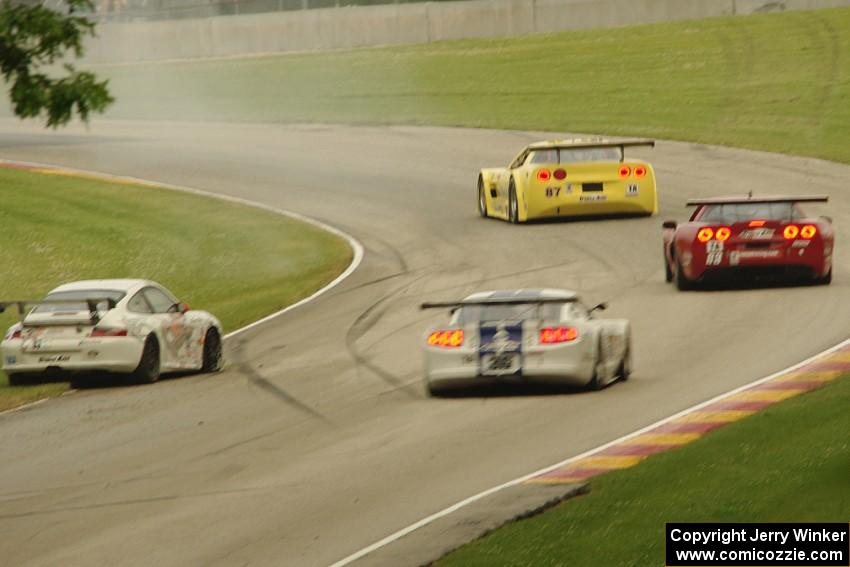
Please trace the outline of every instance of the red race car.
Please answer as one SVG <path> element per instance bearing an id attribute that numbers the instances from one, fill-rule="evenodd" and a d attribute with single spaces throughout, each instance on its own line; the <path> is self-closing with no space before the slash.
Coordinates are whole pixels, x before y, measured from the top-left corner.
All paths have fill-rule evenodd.
<path id="1" fill-rule="evenodd" d="M 674 221 L 663 222 L 663 246 L 666 281 L 674 281 L 679 290 L 691 289 L 696 283 L 724 277 L 774 275 L 795 275 L 811 279 L 814 283 L 829 284 L 832 278 L 832 257 L 834 238 L 831 219 L 827 217 L 807 217 L 799 207 L 802 202 L 827 202 L 828 196 L 789 196 L 755 197 L 751 195 L 741 197 L 724 197 L 688 200 L 687 205 L 697 207 L 687 223 L 678 224 Z"/>

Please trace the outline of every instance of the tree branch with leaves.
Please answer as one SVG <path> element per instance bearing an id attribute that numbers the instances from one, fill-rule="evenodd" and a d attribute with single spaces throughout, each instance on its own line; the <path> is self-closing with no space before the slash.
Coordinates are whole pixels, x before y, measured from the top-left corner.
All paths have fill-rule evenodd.
<path id="1" fill-rule="evenodd" d="M 42 68 L 55 65 L 71 52 L 78 59 L 84 54 L 83 43 L 85 36 L 95 36 L 95 23 L 84 14 L 93 12 L 93 0 L 64 0 L 64 11 L 48 8 L 40 4 L 24 4 L 4 0 L 0 6 L 0 71 L 8 86 L 13 111 L 19 118 L 35 118 L 45 115 L 47 126 L 55 128 L 66 125 L 76 114 L 87 123 L 91 112 L 102 113 L 114 100 L 108 90 L 107 80 L 99 81 L 93 73 L 79 70 L 71 63 L 63 63 L 60 68 L 65 72 L 64 76 L 52 76 Z"/>

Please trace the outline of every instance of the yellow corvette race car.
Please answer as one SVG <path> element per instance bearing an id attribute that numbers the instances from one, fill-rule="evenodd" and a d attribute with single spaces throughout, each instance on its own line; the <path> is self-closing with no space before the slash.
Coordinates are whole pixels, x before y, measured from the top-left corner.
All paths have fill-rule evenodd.
<path id="1" fill-rule="evenodd" d="M 654 146 L 654 140 L 630 140 L 618 141 L 575 139 L 540 142 L 527 146 L 508 167 L 481 169 L 478 181 L 478 206 L 481 216 L 498 218 L 517 223 L 533 219 L 569 216 L 624 214 L 653 215 L 657 210 L 656 180 L 652 166 L 645 161 L 625 158 L 625 147 Z"/>

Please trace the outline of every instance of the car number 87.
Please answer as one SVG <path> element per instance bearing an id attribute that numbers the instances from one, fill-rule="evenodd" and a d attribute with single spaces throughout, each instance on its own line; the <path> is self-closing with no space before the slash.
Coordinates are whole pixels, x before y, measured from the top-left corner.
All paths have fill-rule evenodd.
<path id="1" fill-rule="evenodd" d="M 546 196 L 549 197 L 555 197 L 559 195 L 560 193 L 561 188 L 559 187 L 547 187 L 546 190 Z"/>

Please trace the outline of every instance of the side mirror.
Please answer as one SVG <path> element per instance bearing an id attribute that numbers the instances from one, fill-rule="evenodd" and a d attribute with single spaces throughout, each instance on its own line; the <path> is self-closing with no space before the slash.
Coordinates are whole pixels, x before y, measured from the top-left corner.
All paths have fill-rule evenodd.
<path id="1" fill-rule="evenodd" d="M 669 221 L 664 221 L 661 226 L 665 229 L 676 229 L 677 227 L 677 223 L 676 221 L 668 220 Z"/>
<path id="2" fill-rule="evenodd" d="M 590 313 L 592 313 L 596 311 L 603 311 L 607 309 L 607 303 L 603 302 L 596 305 L 590 309 Z"/>
<path id="3" fill-rule="evenodd" d="M 821 216 L 820 218 L 831 224 L 833 223 L 833 221 L 832 217 L 828 216 Z"/>

